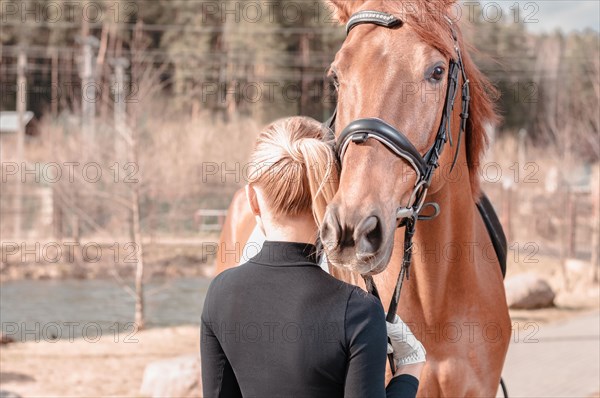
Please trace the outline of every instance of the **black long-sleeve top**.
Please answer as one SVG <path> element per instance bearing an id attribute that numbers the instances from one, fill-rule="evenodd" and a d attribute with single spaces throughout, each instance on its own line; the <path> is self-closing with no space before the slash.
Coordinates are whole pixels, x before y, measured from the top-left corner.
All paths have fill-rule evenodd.
<path id="1" fill-rule="evenodd" d="M 357 287 L 338 280 L 322 270 L 317 263 L 315 246 L 302 243 L 266 241 L 257 256 L 241 266 L 224 271 L 213 280 L 208 291 L 202 315 L 201 358 L 204 397 L 315 397 L 415 397 L 418 386 L 418 380 L 410 375 L 395 376 L 386 388 L 385 377 L 387 339 L 384 312 L 381 304 L 376 298 Z"/>

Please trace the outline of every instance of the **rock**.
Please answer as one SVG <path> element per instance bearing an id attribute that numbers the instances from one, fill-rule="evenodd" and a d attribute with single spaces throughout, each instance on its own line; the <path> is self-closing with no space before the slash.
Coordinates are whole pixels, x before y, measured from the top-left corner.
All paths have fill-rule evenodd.
<path id="1" fill-rule="evenodd" d="M 506 295 L 509 308 L 514 309 L 532 309 L 545 308 L 554 306 L 555 293 L 547 282 L 534 273 L 524 273 L 508 278 L 505 282 Z"/>
<path id="2" fill-rule="evenodd" d="M 146 366 L 140 391 L 140 395 L 151 397 L 179 397 L 184 398 L 201 396 L 201 376 L 200 359 L 199 354 L 193 354 L 176 357 L 172 359 L 162 360 L 150 363 Z"/>
<path id="3" fill-rule="evenodd" d="M 0 398 L 21 398 L 21 396 L 15 393 L 8 391 L 4 390 L 0 390 Z"/>

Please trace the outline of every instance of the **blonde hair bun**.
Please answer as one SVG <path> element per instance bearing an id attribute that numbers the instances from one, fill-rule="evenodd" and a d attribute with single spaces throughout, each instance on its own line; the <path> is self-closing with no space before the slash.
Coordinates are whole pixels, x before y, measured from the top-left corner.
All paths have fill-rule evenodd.
<path id="1" fill-rule="evenodd" d="M 328 129 L 319 122 L 309 117 L 292 117 L 278 120 L 267 126 L 259 135 L 251 159 L 248 182 L 258 186 L 266 192 L 268 205 L 277 214 L 295 216 L 312 210 L 317 224 L 321 224 L 327 204 L 333 197 L 337 189 L 338 165 L 331 143 L 326 141 Z"/>

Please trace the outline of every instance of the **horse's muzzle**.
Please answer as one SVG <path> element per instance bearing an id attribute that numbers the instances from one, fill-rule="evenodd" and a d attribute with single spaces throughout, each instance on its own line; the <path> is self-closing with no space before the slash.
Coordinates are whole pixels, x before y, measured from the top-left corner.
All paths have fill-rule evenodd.
<path id="1" fill-rule="evenodd" d="M 374 212 L 354 219 L 345 219 L 343 224 L 340 219 L 338 206 L 330 205 L 324 218 L 320 233 L 322 242 L 331 263 L 336 266 L 364 274 L 381 272 L 387 263 L 385 245 L 384 227 L 381 217 Z"/>

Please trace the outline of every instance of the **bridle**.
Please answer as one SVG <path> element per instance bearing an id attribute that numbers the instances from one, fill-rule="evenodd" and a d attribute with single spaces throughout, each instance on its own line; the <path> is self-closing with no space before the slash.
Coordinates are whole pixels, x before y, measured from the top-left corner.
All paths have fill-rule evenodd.
<path id="1" fill-rule="evenodd" d="M 412 241 L 417 221 L 431 219 L 438 215 L 440 209 L 438 203 L 424 203 L 435 170 L 439 167 L 439 159 L 446 143 L 450 140 L 450 146 L 454 146 L 451 131 L 451 118 L 458 89 L 460 72 L 462 79 L 462 99 L 461 124 L 451 169 L 452 171 L 457 161 L 462 134 L 465 130 L 469 116 L 470 89 L 461 54 L 457 35 L 451 20 L 446 18 L 450 26 L 456 54 L 456 58 L 450 60 L 447 89 L 441 121 L 432 147 L 422 156 L 405 135 L 381 119 L 375 118 L 358 119 L 350 123 L 341 133 L 335 142 L 340 165 L 350 144 L 362 144 L 371 139 L 377 140 L 397 156 L 406 161 L 414 170 L 417 176 L 416 182 L 407 205 L 397 209 L 396 216 L 398 227 L 405 227 L 403 263 L 387 314 L 387 321 L 392 322 L 395 316 L 404 278 L 408 279 L 412 255 Z M 346 27 L 347 34 L 359 24 L 372 24 L 387 28 L 402 27 L 402 20 L 390 14 L 379 11 L 361 11 L 354 14 L 349 20 Z M 363 275 L 367 290 L 379 298 L 378 292 L 372 277 L 368 275 Z M 332 116 L 325 124 L 333 131 L 337 112 L 337 107 Z M 427 215 L 420 214 L 425 207 L 433 207 L 433 214 Z M 395 371 L 393 361 L 389 360 L 393 371 Z"/>

